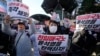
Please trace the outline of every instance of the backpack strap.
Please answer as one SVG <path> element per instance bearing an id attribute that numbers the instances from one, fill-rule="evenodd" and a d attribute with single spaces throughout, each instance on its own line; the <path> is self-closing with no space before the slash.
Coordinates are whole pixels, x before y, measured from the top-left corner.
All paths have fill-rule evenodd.
<path id="1" fill-rule="evenodd" d="M 28 37 L 30 37 L 30 35 L 28 31 L 25 31 Z"/>
<path id="2" fill-rule="evenodd" d="M 30 35 L 28 31 L 25 31 L 28 37 L 30 37 Z M 17 37 L 15 36 L 19 33 L 17 32 L 16 31 L 14 37 Z"/>

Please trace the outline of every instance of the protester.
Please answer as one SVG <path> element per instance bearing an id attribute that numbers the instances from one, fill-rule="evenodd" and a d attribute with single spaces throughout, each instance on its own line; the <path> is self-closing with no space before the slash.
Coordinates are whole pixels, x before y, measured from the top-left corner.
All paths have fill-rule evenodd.
<path id="1" fill-rule="evenodd" d="M 5 18 L 3 24 L 4 28 L 3 26 L 2 31 L 10 35 L 15 36 L 14 46 L 16 54 L 15 52 L 15 56 L 33 56 L 33 51 L 31 49 L 32 47 L 31 42 L 29 36 L 29 35 L 33 35 L 31 34 L 35 33 L 34 23 L 33 23 L 31 18 L 28 19 L 29 25 L 30 23 L 29 27 L 29 31 L 26 31 L 25 28 L 25 23 L 21 22 L 18 23 L 17 27 L 17 31 L 12 30 L 10 26 L 10 19 L 11 19 L 9 15 L 5 16 Z"/>
<path id="2" fill-rule="evenodd" d="M 46 32 L 41 34 L 52 35 L 63 35 L 60 25 L 60 23 L 52 20 L 50 20 L 48 26 L 47 31 L 44 31 Z M 67 51 L 61 54 L 57 54 L 59 53 L 55 54 L 49 53 L 45 51 L 42 51 L 38 49 L 37 45 L 35 45 L 34 49 L 36 52 L 35 53 L 36 55 L 34 56 L 38 55 L 41 56 L 67 56 Z M 36 44 L 36 38 L 35 40 L 36 36 L 34 34 L 33 36 L 32 34 L 31 39 L 33 42 L 34 43 Z M 63 32 L 65 32 L 64 30 Z M 69 43 L 70 45 L 70 42 Z M 67 44 L 67 43 L 66 42 L 66 44 Z M 69 47 L 68 46 L 68 48 L 69 48 Z"/>
<path id="3" fill-rule="evenodd" d="M 36 38 L 35 40 L 36 37 L 34 33 L 32 36 L 30 36 L 31 41 L 33 45 L 34 51 L 33 56 L 40 56 L 38 47 L 36 43 Z"/>
<path id="4" fill-rule="evenodd" d="M 59 35 L 60 34 L 61 35 L 66 34 L 64 35 L 68 34 L 69 35 L 69 40 L 68 45 L 69 43 L 70 44 L 70 40 L 71 40 L 69 33 L 68 32 L 70 31 L 66 31 L 68 30 L 62 26 L 60 26 L 60 23 L 55 21 L 53 21 L 51 20 L 49 25 L 49 29 L 48 32 L 49 30 L 48 34 L 53 35 L 51 34 L 55 35 Z M 68 49 L 67 51 L 61 54 L 53 54 L 47 53 L 46 56 L 53 56 L 51 55 L 58 56 L 67 56 L 67 53 Z M 68 46 L 67 48 L 69 48 Z M 66 44 L 67 44 L 67 43 L 66 42 Z M 70 45 L 69 45 L 69 46 L 70 46 Z"/>
<path id="5" fill-rule="evenodd" d="M 74 56 L 91 56 L 91 55 L 94 50 L 96 46 L 96 38 L 92 35 L 92 31 L 86 30 L 85 31 L 85 27 L 83 27 L 80 31 L 76 31 L 73 36 L 72 41 L 71 49 L 72 53 L 69 55 Z"/>
<path id="6" fill-rule="evenodd" d="M 59 22 L 58 22 L 51 20 L 50 21 L 48 25 L 47 31 L 45 31 L 45 34 L 61 34 L 61 31 Z"/>
<path id="7" fill-rule="evenodd" d="M 16 19 L 12 21 L 11 28 L 13 29 L 17 29 L 17 26 L 18 22 L 22 21 L 20 19 Z"/>
<path id="8" fill-rule="evenodd" d="M 36 40 L 35 40 L 35 34 L 34 34 L 30 38 L 31 40 L 33 45 L 33 47 L 35 52 L 34 52 L 34 56 L 40 56 L 39 49 L 38 49 L 38 46 L 37 47 Z M 48 29 L 49 23 L 50 23 L 50 19 L 46 19 L 43 21 L 43 23 L 46 26 L 42 27 L 39 29 L 37 29 L 42 31 L 42 33 L 40 32 L 36 34 L 41 34 L 44 33 L 44 31 L 48 31 L 47 29 Z M 39 24 L 40 26 L 41 24 Z M 41 22 L 40 23 L 41 23 Z"/>
<path id="9" fill-rule="evenodd" d="M 93 52 L 97 53 L 95 54 L 99 56 L 100 54 L 100 30 L 93 31 L 93 34 L 92 34 L 96 39 L 97 42 L 96 45 L 95 51 Z"/>
<path id="10" fill-rule="evenodd" d="M 59 34 L 57 33 L 62 34 L 68 34 L 69 31 L 69 28 L 71 27 L 67 27 L 67 29 L 65 26 L 61 26 L 59 22 L 52 20 L 47 20 L 49 21 L 46 20 L 47 23 L 44 22 L 46 27 L 45 26 L 44 29 L 44 30 L 46 33 L 44 34 L 51 34 L 50 31 L 52 31 L 56 31 L 53 29 L 51 30 L 50 28 L 50 24 L 52 26 L 53 23 L 55 27 L 56 25 L 57 27 L 57 32 L 54 34 Z M 45 28 L 46 28 L 46 32 L 45 30 Z M 64 31 L 65 31 L 67 32 L 63 32 Z M 68 31 L 67 31 L 67 30 L 68 30 Z"/>
<path id="11" fill-rule="evenodd" d="M 43 26 L 43 30 L 47 32 L 48 30 L 49 25 L 50 21 L 50 19 L 47 19 L 43 21 L 43 22 L 45 26 L 44 28 Z"/>
<path id="12" fill-rule="evenodd" d="M 10 54 L 9 50 L 10 40 L 10 36 L 9 35 L 4 33 L 4 31 L 3 33 L 1 29 L 2 27 L 2 21 L 0 19 L 0 55 L 3 55 L 1 54 L 6 55 L 7 55 L 8 51 Z M 3 18 L 2 17 L 2 19 L 3 19 Z"/>

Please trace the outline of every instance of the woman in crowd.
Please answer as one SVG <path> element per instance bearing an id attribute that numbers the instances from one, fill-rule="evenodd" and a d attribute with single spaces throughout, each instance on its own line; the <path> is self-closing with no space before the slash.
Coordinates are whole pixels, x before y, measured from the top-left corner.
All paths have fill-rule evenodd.
<path id="1" fill-rule="evenodd" d="M 50 20 L 48 26 L 46 27 L 46 31 L 43 31 L 45 32 L 41 34 L 50 35 L 61 35 L 65 34 L 66 36 L 66 31 L 64 30 L 66 28 L 63 28 L 63 31 L 62 28 L 60 25 L 60 23 L 53 20 Z M 34 48 L 36 51 L 35 55 L 36 54 L 35 56 L 37 55 L 42 56 L 67 56 L 67 53 L 68 49 L 66 52 L 62 53 L 58 54 L 60 53 L 54 53 L 56 54 L 49 53 L 45 51 L 38 50 L 37 44 Z M 36 38 L 34 34 L 32 37 L 31 35 L 31 40 L 34 41 L 33 43 L 35 42 L 35 44 L 37 43 L 35 41 L 36 41 L 35 37 Z M 69 43 L 70 45 L 70 40 Z M 67 44 L 67 43 L 66 42 L 66 44 Z M 69 48 L 69 47 L 68 46 L 68 48 Z"/>

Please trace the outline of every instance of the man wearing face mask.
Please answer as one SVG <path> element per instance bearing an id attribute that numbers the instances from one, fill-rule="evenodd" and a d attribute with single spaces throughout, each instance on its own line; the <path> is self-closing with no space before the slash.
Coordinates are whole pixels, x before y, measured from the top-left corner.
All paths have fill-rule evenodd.
<path id="1" fill-rule="evenodd" d="M 18 23 L 18 25 L 17 25 L 17 31 L 14 31 L 11 29 L 11 27 L 10 27 L 10 16 L 8 15 L 5 18 L 3 24 L 4 27 L 2 30 L 4 32 L 10 35 L 15 36 L 14 47 L 15 48 L 15 51 L 16 52 L 14 56 L 33 56 L 33 51 L 31 50 L 32 46 L 31 46 L 31 42 L 28 35 L 27 35 L 27 32 L 29 35 L 32 35 L 33 33 L 35 33 L 34 23 L 32 22 L 32 19 L 28 19 L 29 20 L 29 23 L 30 25 L 29 25 L 29 31 L 26 32 L 26 29 L 25 29 L 25 23 L 21 22 Z M 16 36 L 15 35 L 16 35 Z"/>

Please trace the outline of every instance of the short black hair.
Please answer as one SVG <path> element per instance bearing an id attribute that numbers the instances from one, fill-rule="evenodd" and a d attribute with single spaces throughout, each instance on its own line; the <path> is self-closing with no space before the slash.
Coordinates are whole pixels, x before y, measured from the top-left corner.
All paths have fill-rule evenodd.
<path id="1" fill-rule="evenodd" d="M 54 21 L 55 20 L 50 20 L 50 23 L 52 23 L 52 22 L 58 25 L 60 25 L 60 22 Z"/>
<path id="2" fill-rule="evenodd" d="M 23 22 L 19 22 L 18 25 L 21 25 L 19 24 L 24 25 L 26 24 Z"/>

